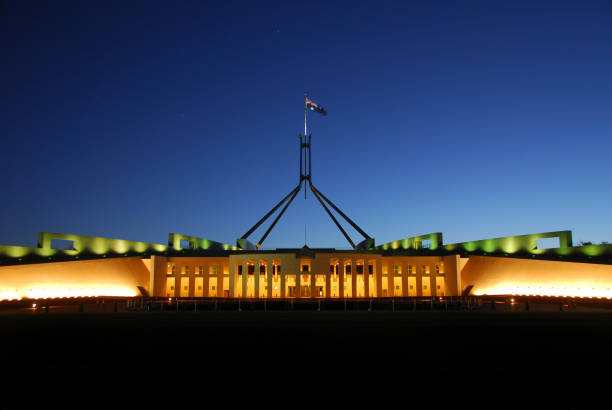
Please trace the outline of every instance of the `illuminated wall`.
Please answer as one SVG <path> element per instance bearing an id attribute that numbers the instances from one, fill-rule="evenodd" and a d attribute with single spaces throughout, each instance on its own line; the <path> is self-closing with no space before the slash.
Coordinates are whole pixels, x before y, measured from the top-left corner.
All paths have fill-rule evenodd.
<path id="1" fill-rule="evenodd" d="M 136 256 L 148 257 L 153 254 L 183 253 L 191 251 L 221 251 L 236 250 L 238 247 L 202 238 L 174 233 L 170 233 L 168 239 L 169 245 L 149 243 L 116 239 L 69 234 L 40 232 L 38 236 L 38 247 L 0 246 L 0 264 L 9 264 L 32 263 L 98 258 Z M 73 248 L 68 250 L 60 249 L 52 249 L 52 240 L 70 241 Z M 181 247 L 181 241 L 185 241 L 189 244 L 188 248 Z"/>
<path id="2" fill-rule="evenodd" d="M 431 250 L 435 250 L 442 246 L 443 241 L 441 232 L 418 236 L 412 237 L 394 241 L 377 246 L 376 249 L 383 250 L 408 250 L 410 249 L 415 250 L 422 249 L 424 241 L 430 242 L 426 248 Z"/>
<path id="3" fill-rule="evenodd" d="M 82 297 L 89 296 L 137 296 L 141 294 L 138 285 L 150 292 L 150 272 L 146 264 L 138 257 L 127 257 L 118 259 L 104 259 L 81 261 L 59 262 L 39 264 L 4 266 L 0 268 L 0 300 L 30 298 Z"/>
<path id="4" fill-rule="evenodd" d="M 571 231 L 558 231 L 552 232 L 523 235 L 464 242 L 455 244 L 445 245 L 444 249 L 451 252 L 464 252 L 495 253 L 509 254 L 524 253 L 541 254 L 554 252 L 559 255 L 566 255 L 570 253 L 569 249 L 572 247 L 572 235 Z M 559 247 L 551 249 L 538 249 L 538 239 L 559 238 Z"/>
<path id="5" fill-rule="evenodd" d="M 612 298 L 612 265 L 512 258 L 481 256 L 470 256 L 461 273 L 462 288 L 473 284 L 472 293 L 476 295 L 507 295 L 511 294 L 526 295 L 590 297 Z"/>

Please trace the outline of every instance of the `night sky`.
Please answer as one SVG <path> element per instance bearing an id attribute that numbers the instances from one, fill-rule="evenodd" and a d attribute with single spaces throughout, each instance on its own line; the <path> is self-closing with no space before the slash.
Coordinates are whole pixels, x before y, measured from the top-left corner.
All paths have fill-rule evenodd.
<path id="1" fill-rule="evenodd" d="M 35 246 L 39 230 L 164 243 L 171 231 L 232 244 L 298 183 L 299 133 L 303 132 L 304 93 L 327 110 L 328 116 L 309 113 L 309 130 L 312 134 L 312 174 L 315 185 L 379 243 L 441 230 L 445 243 L 571 229 L 575 241 L 612 242 L 612 162 L 612 2 L 606 0 L 580 1 L 426 1 L 318 2 L 47 1 L 0 1 L 0 117 L 2 193 L 0 203 L 0 244 Z M 307 246 L 348 248 L 348 244 L 310 192 L 306 201 L 301 192 L 264 244 L 264 248 L 295 247 Z M 267 224 L 248 239 L 257 243 Z M 363 239 L 344 223 L 355 242 Z"/>

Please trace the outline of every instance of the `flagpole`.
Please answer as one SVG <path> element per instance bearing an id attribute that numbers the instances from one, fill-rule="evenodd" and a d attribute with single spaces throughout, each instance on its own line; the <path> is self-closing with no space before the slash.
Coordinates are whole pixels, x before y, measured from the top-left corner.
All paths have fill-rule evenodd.
<path id="1" fill-rule="evenodd" d="M 305 92 L 304 97 L 304 143 L 306 143 L 308 138 L 307 137 L 307 106 L 306 101 L 307 95 Z M 307 189 L 304 189 L 305 197 L 306 201 Z M 306 158 L 305 156 L 304 158 L 304 165 L 306 168 Z M 306 150 L 305 149 L 304 154 L 304 156 L 308 155 Z M 304 174 L 306 175 L 306 171 Z"/>
<path id="2" fill-rule="evenodd" d="M 304 132 L 304 138 L 306 138 L 307 132 L 307 111 L 306 102 L 307 94 L 304 94 Z"/>

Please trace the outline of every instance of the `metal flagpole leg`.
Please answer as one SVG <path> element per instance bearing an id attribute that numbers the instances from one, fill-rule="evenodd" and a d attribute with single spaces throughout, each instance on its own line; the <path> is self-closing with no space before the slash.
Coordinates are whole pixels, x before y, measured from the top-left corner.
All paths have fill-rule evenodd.
<path id="1" fill-rule="evenodd" d="M 312 189 L 314 188 L 310 182 L 310 188 L 313 193 L 325 210 L 347 240 L 354 249 L 356 246 L 346 232 L 342 227 L 337 220 L 329 210 L 317 193 L 316 189 Z"/>
<path id="2" fill-rule="evenodd" d="M 372 238 L 368 235 L 337 207 L 322 193 L 311 184 L 311 189 L 314 189 L 319 195 L 335 210 L 361 234 L 366 239 L 370 239 Z"/>
<path id="3" fill-rule="evenodd" d="M 300 182 L 296 188 L 295 188 L 288 194 L 258 222 L 248 231 L 241 238 L 241 239 L 245 239 L 254 231 L 272 214 L 293 194 L 294 194 L 295 190 L 298 189 L 301 185 L 301 180 Z"/>
<path id="4" fill-rule="evenodd" d="M 279 214 L 268 229 L 260 240 L 256 245 L 257 248 L 259 248 L 268 235 L 269 233 L 274 227 L 280 218 L 284 213 L 295 197 L 299 191 L 301 187 L 301 181 L 300 183 L 296 189 L 294 190 L 293 195 L 285 205 Z"/>

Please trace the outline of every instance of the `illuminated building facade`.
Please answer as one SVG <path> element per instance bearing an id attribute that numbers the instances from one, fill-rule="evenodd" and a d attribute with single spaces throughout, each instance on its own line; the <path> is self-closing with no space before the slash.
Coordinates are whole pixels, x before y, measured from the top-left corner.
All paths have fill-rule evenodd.
<path id="1" fill-rule="evenodd" d="M 367 249 L 343 250 L 310 248 L 265 250 L 247 249 L 191 236 L 170 233 L 167 245 L 65 234 L 39 233 L 38 247 L 0 246 L 0 300 L 28 298 L 96 296 L 139 296 L 237 298 L 271 299 L 278 298 L 366 298 L 477 295 L 537 295 L 612 298 L 612 244 L 572 246 L 571 230 L 491 239 L 444 245 L 441 232 L 403 239 Z M 63 250 L 55 249 L 58 241 L 63 243 Z"/>

